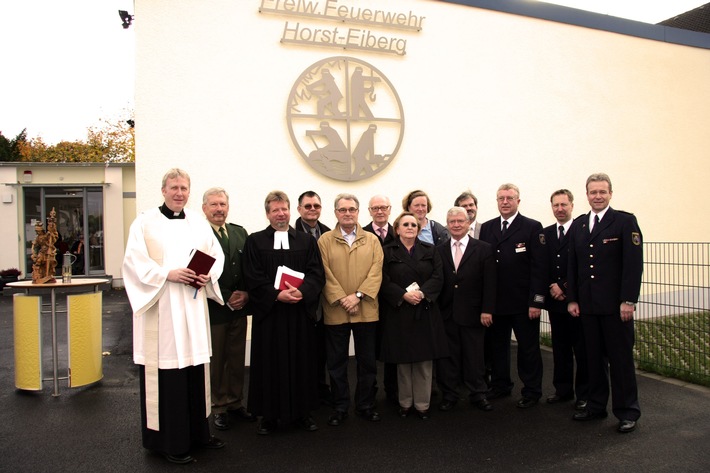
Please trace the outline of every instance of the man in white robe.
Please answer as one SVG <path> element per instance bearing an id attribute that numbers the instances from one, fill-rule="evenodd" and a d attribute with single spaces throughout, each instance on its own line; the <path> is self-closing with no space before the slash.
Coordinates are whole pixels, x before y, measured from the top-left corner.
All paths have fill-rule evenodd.
<path id="1" fill-rule="evenodd" d="M 134 314 L 133 330 L 134 362 L 140 366 L 143 439 L 143 447 L 161 454 L 173 463 L 188 463 L 194 461 L 190 453 L 191 447 L 221 448 L 225 444 L 210 435 L 207 418 L 210 412 L 209 363 L 211 352 L 207 297 L 223 303 L 217 282 L 223 267 L 223 252 L 211 229 L 201 214 L 184 208 L 189 198 L 190 180 L 186 172 L 179 169 L 172 169 L 163 177 L 162 192 L 165 202 L 161 207 L 142 212 L 131 225 L 123 266 L 124 283 Z M 193 250 L 199 250 L 215 258 L 215 262 L 207 274 L 197 274 L 187 267 Z"/>

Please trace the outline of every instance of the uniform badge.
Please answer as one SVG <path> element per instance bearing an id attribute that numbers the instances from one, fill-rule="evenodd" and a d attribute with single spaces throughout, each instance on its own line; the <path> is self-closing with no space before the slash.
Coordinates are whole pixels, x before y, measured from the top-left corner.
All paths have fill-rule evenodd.
<path id="1" fill-rule="evenodd" d="M 541 245 L 545 245 L 546 243 L 545 235 L 543 234 L 539 234 L 539 240 Z"/>
<path id="2" fill-rule="evenodd" d="M 633 244 L 638 246 L 639 245 L 641 244 L 641 238 L 640 233 L 636 232 L 632 232 L 631 236 L 632 242 Z"/>

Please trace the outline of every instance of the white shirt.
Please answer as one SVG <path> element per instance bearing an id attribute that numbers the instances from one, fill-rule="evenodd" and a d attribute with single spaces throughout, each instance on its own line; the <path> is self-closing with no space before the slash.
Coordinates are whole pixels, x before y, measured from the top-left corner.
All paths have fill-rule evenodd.
<path id="1" fill-rule="evenodd" d="M 592 210 L 589 215 L 589 219 L 588 223 L 590 231 L 590 233 L 593 229 L 594 225 L 594 219 L 595 215 L 597 215 L 599 220 L 599 222 L 601 222 L 604 216 L 610 207 L 608 205 L 605 209 L 600 212 L 595 214 Z"/>

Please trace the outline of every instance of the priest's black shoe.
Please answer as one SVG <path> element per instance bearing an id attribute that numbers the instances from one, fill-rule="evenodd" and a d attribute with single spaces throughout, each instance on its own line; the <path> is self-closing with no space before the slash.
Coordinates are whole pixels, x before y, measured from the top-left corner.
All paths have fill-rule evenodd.
<path id="1" fill-rule="evenodd" d="M 348 416 L 347 412 L 341 411 L 336 410 L 330 415 L 328 420 L 328 424 L 332 426 L 339 426 L 343 424 L 345 420 Z"/>
<path id="2" fill-rule="evenodd" d="M 499 399 L 500 398 L 508 397 L 512 394 L 511 393 L 510 391 L 505 391 L 494 389 L 490 389 L 486 394 L 486 398 L 489 400 Z"/>
<path id="3" fill-rule="evenodd" d="M 623 433 L 628 433 L 633 432 L 636 428 L 636 422 L 631 420 L 622 420 L 619 424 L 617 430 L 618 432 Z"/>
<path id="4" fill-rule="evenodd" d="M 539 399 L 535 399 L 526 397 L 522 397 L 517 403 L 516 405 L 518 408 L 522 408 L 524 409 L 529 408 L 537 404 Z"/>
<path id="5" fill-rule="evenodd" d="M 356 415 L 365 419 L 372 422 L 376 422 L 381 420 L 379 413 L 375 411 L 372 409 L 363 409 L 361 410 L 357 410 L 355 411 Z"/>
<path id="6" fill-rule="evenodd" d="M 573 415 L 573 419 L 577 421 L 587 421 L 592 420 L 603 419 L 607 418 L 608 414 L 606 411 L 597 412 L 593 412 L 586 408 L 585 410 L 578 412 Z"/>
<path id="7" fill-rule="evenodd" d="M 311 432 L 319 429 L 312 417 L 308 416 L 300 419 L 296 421 L 296 425 L 303 430 Z"/>
<path id="8" fill-rule="evenodd" d="M 249 412 L 243 407 L 238 408 L 240 409 L 230 410 L 229 413 L 240 419 L 248 422 L 252 422 L 257 420 L 256 416 Z"/>
<path id="9" fill-rule="evenodd" d="M 227 430 L 230 428 L 229 421 L 229 415 L 226 413 L 215 413 L 214 416 L 214 424 L 216 429 L 221 430 Z"/>
<path id="10" fill-rule="evenodd" d="M 439 404 L 438 409 L 441 411 L 449 411 L 453 409 L 456 405 L 457 402 L 454 400 L 447 400 L 445 399 Z"/>
<path id="11" fill-rule="evenodd" d="M 549 396 L 546 400 L 546 402 L 550 404 L 560 403 L 570 401 L 573 399 L 573 395 L 569 395 L 561 396 L 555 394 L 551 396 Z"/>
<path id="12" fill-rule="evenodd" d="M 493 409 L 493 405 L 485 398 L 482 399 L 474 401 L 472 399 L 471 404 L 478 408 L 479 410 L 486 411 L 492 411 Z"/>
<path id="13" fill-rule="evenodd" d="M 272 433 L 276 430 L 277 424 L 275 420 L 270 420 L 262 419 L 257 426 L 257 434 L 262 435 L 268 435 Z"/>
<path id="14" fill-rule="evenodd" d="M 202 448 L 213 449 L 220 449 L 224 447 L 225 443 L 221 440 L 218 438 L 214 436 L 210 436 L 210 437 L 207 442 L 203 443 L 200 445 Z"/>
<path id="15" fill-rule="evenodd" d="M 164 454 L 164 458 L 168 461 L 172 463 L 179 464 L 184 464 L 191 463 L 195 461 L 194 457 L 188 454 L 176 455 Z"/>

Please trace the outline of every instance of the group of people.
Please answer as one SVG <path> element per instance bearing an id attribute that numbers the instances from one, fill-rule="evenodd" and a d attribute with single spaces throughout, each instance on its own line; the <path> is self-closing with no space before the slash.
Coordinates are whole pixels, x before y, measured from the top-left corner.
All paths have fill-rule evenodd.
<path id="1" fill-rule="evenodd" d="M 556 223 L 548 227 L 519 213 L 520 191 L 513 183 L 500 186 L 496 197 L 500 216 L 482 223 L 477 220 L 477 197 L 464 191 L 446 213 L 446 226 L 427 218 L 433 207 L 427 193 L 416 189 L 402 199 L 402 211 L 390 224 L 391 199 L 380 194 L 369 199 L 370 224 L 360 226 L 360 199 L 344 192 L 334 199 L 335 229 L 321 223 L 321 197 L 311 190 L 300 195 L 296 206 L 300 216 L 291 227 L 290 200 L 282 191 L 271 191 L 263 203 L 269 227 L 249 235 L 241 226 L 227 222 L 230 198 L 223 188 L 212 188 L 203 193 L 203 215 L 185 208 L 190 194 L 190 178 L 184 170 L 172 169 L 162 179 L 163 206 L 141 213 L 131 227 L 123 268 L 124 282 L 134 314 L 134 361 L 140 368 L 143 445 L 176 463 L 189 463 L 195 448 L 222 448 L 225 443 L 210 434 L 209 414 L 217 430 L 229 429 L 233 420 L 258 421 L 257 434 L 266 435 L 289 423 L 309 432 L 319 429 L 311 414 L 323 403 L 333 407 L 326 423 L 337 428 L 348 419 L 351 401 L 348 367 L 351 335 L 355 345 L 356 377 L 353 413 L 369 422 L 381 421 L 376 406 L 378 360 L 384 363 L 383 383 L 387 399 L 399 406 L 399 416 L 429 419 L 434 383 L 442 393 L 439 411 L 452 411 L 465 393 L 472 405 L 483 411 L 493 410 L 492 400 L 511 396 L 511 333 L 517 340 L 517 371 L 523 385 L 517 408 L 532 408 L 542 397 L 542 360 L 539 342 L 541 309 L 549 311 L 552 333 L 555 391 L 547 403 L 575 402 L 574 420 L 583 421 L 606 418 L 611 379 L 612 413 L 619 419 L 618 432 L 632 432 L 640 415 L 633 358 L 633 317 L 640 290 L 642 266 L 642 237 L 634 215 L 611 209 L 612 183 L 606 174 L 592 174 L 585 183 L 591 211 L 573 220 L 573 195 L 565 188 L 550 196 Z M 247 314 L 252 315 L 251 347 L 248 404 L 243 404 L 243 393 Z M 188 267 L 191 253 L 197 249 L 215 259 L 210 270 L 201 275 Z"/>

